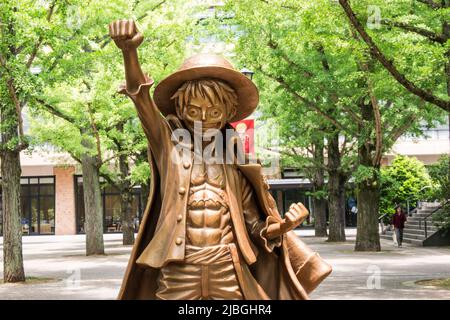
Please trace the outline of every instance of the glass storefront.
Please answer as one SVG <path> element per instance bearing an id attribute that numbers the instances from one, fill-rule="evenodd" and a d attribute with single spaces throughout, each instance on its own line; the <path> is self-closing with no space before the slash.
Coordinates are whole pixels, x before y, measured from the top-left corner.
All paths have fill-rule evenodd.
<path id="1" fill-rule="evenodd" d="M 55 233 L 55 176 L 43 176 L 41 177 L 21 177 L 21 217 L 22 233 L 25 235 L 34 235 L 38 234 L 51 235 Z M 3 221 L 2 217 L 3 213 L 1 207 L 2 197 L 0 191 L 0 235 L 3 231 Z"/>
<path id="2" fill-rule="evenodd" d="M 109 186 L 102 187 L 102 201 L 104 222 L 103 220 L 104 228 L 104 232 L 108 233 L 121 232 L 120 197 L 120 192 L 116 188 Z M 83 194 L 83 180 L 82 176 L 76 175 L 75 178 L 76 213 L 77 229 L 77 233 L 84 233 L 85 231 L 84 225 L 85 221 L 84 201 Z M 141 192 L 140 188 L 135 188 L 133 194 L 132 211 L 134 215 L 134 221 L 135 231 L 137 232 L 142 214 L 143 210 L 143 207 L 141 199 Z"/>

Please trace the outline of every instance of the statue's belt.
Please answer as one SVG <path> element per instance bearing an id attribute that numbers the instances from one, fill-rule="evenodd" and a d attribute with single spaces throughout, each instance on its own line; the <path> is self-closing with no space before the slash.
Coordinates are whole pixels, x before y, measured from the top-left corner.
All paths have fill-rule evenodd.
<path id="1" fill-rule="evenodd" d="M 189 264 L 199 264 L 203 265 L 216 264 L 227 262 L 231 262 L 232 260 L 231 252 L 230 248 L 228 244 L 220 244 L 222 245 L 217 245 L 205 247 L 199 247 L 190 245 L 186 245 L 185 258 L 184 263 Z"/>

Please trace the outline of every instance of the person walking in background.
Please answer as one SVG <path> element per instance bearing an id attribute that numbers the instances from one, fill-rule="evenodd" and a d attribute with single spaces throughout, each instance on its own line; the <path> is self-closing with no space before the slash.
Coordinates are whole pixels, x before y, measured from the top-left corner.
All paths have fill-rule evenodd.
<path id="1" fill-rule="evenodd" d="M 392 223 L 394 227 L 394 231 L 396 236 L 398 246 L 401 247 L 402 245 L 403 235 L 403 231 L 407 218 L 405 213 L 400 205 L 397 205 L 395 209 L 396 211 L 392 218 Z"/>
<path id="2" fill-rule="evenodd" d="M 357 225 L 357 213 L 358 211 L 356 199 L 351 196 L 350 196 L 347 202 L 348 207 L 349 211 L 349 215 L 350 221 L 349 226 L 354 227 Z"/>

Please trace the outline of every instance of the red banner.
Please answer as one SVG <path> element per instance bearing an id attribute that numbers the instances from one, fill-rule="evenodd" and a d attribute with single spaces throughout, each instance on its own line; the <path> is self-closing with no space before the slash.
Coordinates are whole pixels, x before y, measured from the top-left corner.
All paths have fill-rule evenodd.
<path id="1" fill-rule="evenodd" d="M 254 119 L 244 119 L 246 120 L 242 120 L 235 122 L 231 123 L 231 124 L 235 129 L 241 139 L 242 143 L 244 147 L 245 153 L 248 153 L 253 154 L 254 152 Z"/>

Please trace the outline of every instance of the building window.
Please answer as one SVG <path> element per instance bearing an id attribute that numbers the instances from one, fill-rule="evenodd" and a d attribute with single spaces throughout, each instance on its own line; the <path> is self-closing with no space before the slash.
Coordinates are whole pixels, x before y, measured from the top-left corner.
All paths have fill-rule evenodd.
<path id="1" fill-rule="evenodd" d="M 297 189 L 280 189 L 272 191 L 272 195 L 277 203 L 277 206 L 280 213 L 282 215 L 288 211 L 289 211 L 291 205 L 295 203 L 299 202 L 303 203 L 305 207 L 309 210 L 309 204 L 310 200 L 303 190 Z"/>
<path id="2" fill-rule="evenodd" d="M 40 234 L 47 235 L 51 235 L 55 233 L 55 176 L 34 176 L 32 177 L 21 177 L 21 217 L 22 233 L 25 235 L 35 235 Z M 0 193 L 0 234 L 3 234 L 3 221 L 1 205 L 2 203 L 2 196 Z"/>
<path id="3" fill-rule="evenodd" d="M 103 186 L 101 195 L 102 199 L 104 233 L 110 233 L 121 232 L 121 224 L 122 226 L 120 211 L 120 192 L 116 188 L 109 186 Z M 83 185 L 83 177 L 79 175 L 74 175 L 75 185 L 76 216 L 77 233 L 85 233 L 85 213 L 84 208 Z M 137 232 L 142 216 L 143 208 L 141 198 L 141 188 L 134 188 L 133 195 L 132 210 L 134 214 L 134 220 L 135 232 Z"/>
<path id="4" fill-rule="evenodd" d="M 269 191 L 274 199 L 278 210 L 281 216 L 283 217 L 293 203 L 302 202 L 305 207 L 311 212 L 311 203 L 312 199 L 308 192 L 312 191 L 312 184 L 308 180 L 304 179 L 294 178 L 289 179 L 272 179 L 268 180 L 268 181 L 270 187 Z M 308 215 L 305 224 L 310 224 L 313 215 Z"/>

